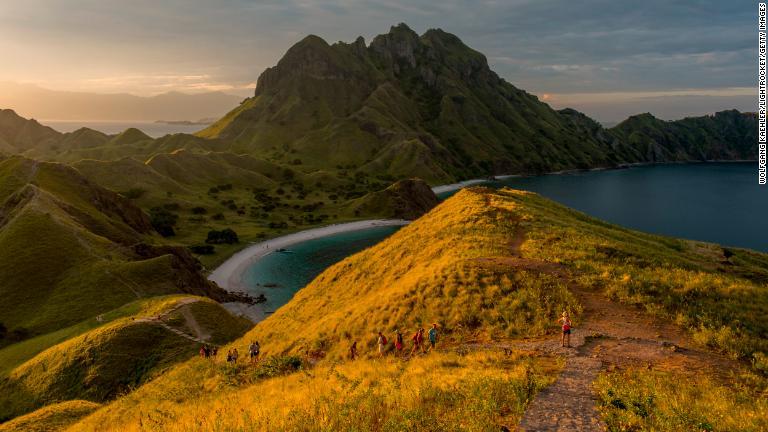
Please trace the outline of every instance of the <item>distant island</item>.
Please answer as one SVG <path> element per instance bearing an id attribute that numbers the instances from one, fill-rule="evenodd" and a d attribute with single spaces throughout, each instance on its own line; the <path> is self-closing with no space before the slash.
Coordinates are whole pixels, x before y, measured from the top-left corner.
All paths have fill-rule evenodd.
<path id="1" fill-rule="evenodd" d="M 186 120 L 157 120 L 154 122 L 160 124 L 179 125 L 183 125 L 190 126 L 201 125 L 205 126 L 209 125 L 213 123 L 218 119 L 215 118 L 203 118 L 205 119 L 200 119 L 196 121 Z"/>

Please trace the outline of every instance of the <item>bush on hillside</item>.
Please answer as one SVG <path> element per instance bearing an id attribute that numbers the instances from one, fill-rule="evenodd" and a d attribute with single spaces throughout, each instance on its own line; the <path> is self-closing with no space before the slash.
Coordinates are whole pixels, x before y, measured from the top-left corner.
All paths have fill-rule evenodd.
<path id="1" fill-rule="evenodd" d="M 232 244 L 240 242 L 238 236 L 235 231 L 229 228 L 220 231 L 214 230 L 209 231 L 207 236 L 206 243 L 211 244 Z"/>
<path id="2" fill-rule="evenodd" d="M 193 207 L 191 210 L 192 213 L 196 215 L 202 215 L 207 213 L 207 209 L 203 207 L 199 206 L 197 207 Z"/>
<path id="3" fill-rule="evenodd" d="M 193 246 L 189 246 L 190 252 L 191 251 L 196 254 L 203 255 L 211 255 L 215 253 L 215 247 L 212 245 L 191 245 Z"/>
<path id="4" fill-rule="evenodd" d="M 164 208 L 158 207 L 153 207 L 150 211 L 150 220 L 152 225 L 157 232 L 164 237 L 174 236 L 175 232 L 174 228 L 178 220 L 178 216 Z"/>

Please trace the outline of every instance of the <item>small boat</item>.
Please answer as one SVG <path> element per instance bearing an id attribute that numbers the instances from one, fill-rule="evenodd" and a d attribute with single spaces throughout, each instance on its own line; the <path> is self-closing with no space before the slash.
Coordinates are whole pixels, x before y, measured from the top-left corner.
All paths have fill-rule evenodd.
<path id="1" fill-rule="evenodd" d="M 283 248 L 280 248 L 276 250 L 276 252 L 285 253 L 292 253 L 294 252 Z"/>

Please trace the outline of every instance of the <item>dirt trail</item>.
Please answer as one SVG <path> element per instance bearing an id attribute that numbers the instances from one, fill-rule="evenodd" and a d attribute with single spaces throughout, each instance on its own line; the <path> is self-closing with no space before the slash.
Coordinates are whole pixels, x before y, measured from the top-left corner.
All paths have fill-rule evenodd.
<path id="1" fill-rule="evenodd" d="M 559 264 L 523 258 L 520 248 L 525 240 L 525 233 L 519 228 L 510 242 L 509 256 L 481 258 L 475 261 L 480 265 L 554 275 L 561 279 L 584 307 L 581 316 L 575 316 L 570 348 L 562 348 L 559 336 L 539 340 L 511 341 L 494 347 L 521 349 L 535 352 L 541 355 L 565 356 L 566 360 L 565 368 L 554 384 L 540 392 L 525 413 L 518 428 L 522 431 L 604 431 L 605 427 L 596 408 L 596 398 L 592 385 L 601 370 L 628 367 L 644 367 L 648 369 L 710 374 L 726 380 L 730 372 L 742 368 L 739 364 L 725 357 L 697 348 L 688 334 L 674 324 L 651 316 L 637 308 L 610 301 L 600 291 L 579 285 L 565 267 Z M 490 348 L 479 344 L 476 348 Z"/>
<path id="2" fill-rule="evenodd" d="M 210 339 L 211 335 L 204 331 L 204 330 L 199 324 L 196 320 L 194 316 L 191 312 L 189 308 L 184 307 L 181 309 L 181 313 L 185 320 L 185 323 L 188 328 L 192 330 L 199 341 L 206 341 Z"/>
<path id="3" fill-rule="evenodd" d="M 172 308 L 162 314 L 156 316 L 144 317 L 136 319 L 135 322 L 145 322 L 159 325 L 172 332 L 188 340 L 200 343 L 208 343 L 211 335 L 205 332 L 197 322 L 189 309 L 184 306 L 200 301 L 199 299 L 193 298 L 185 298 L 179 302 Z M 191 335 L 169 325 L 162 320 L 181 308 L 181 313 L 185 320 L 186 325 L 196 334 Z"/>

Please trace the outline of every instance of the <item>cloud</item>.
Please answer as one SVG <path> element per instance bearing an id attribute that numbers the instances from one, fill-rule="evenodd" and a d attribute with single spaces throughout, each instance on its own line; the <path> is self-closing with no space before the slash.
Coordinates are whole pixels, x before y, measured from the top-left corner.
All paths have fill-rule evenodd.
<path id="1" fill-rule="evenodd" d="M 754 80 L 754 6 L 749 2 L 725 2 L 714 0 L 620 2 L 613 0 L 488 0 L 484 1 L 370 0 L 209 0 L 131 0 L 26 0 L 0 6 L 0 50 L 4 58 L 0 79 L 77 86 L 101 79 L 105 89 L 110 77 L 130 76 L 146 78 L 112 82 L 116 90 L 174 87 L 179 89 L 241 87 L 253 82 L 263 69 L 274 64 L 290 46 L 308 33 L 318 34 L 330 42 L 363 36 L 368 40 L 397 23 L 406 22 L 418 32 L 437 27 L 458 35 L 469 45 L 487 55 L 493 68 L 509 82 L 535 93 L 588 93 L 750 87 Z M 193 83 L 168 76 L 206 76 Z"/>

